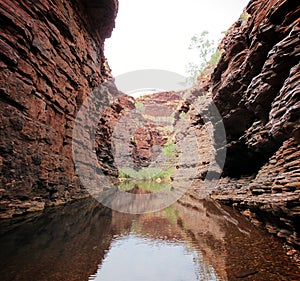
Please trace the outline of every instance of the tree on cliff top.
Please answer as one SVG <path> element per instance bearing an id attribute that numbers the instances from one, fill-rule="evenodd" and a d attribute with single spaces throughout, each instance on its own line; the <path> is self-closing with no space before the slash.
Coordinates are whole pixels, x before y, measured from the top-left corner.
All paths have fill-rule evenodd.
<path id="1" fill-rule="evenodd" d="M 193 62 L 188 64 L 187 68 L 187 72 L 189 75 L 189 80 L 196 81 L 200 74 L 209 75 L 214 67 L 216 66 L 220 58 L 221 54 L 220 50 L 217 48 L 217 44 L 215 40 L 211 40 L 207 37 L 209 33 L 207 31 L 203 31 L 200 35 L 194 35 L 191 40 L 189 47 L 190 50 L 196 50 L 198 54 L 198 62 L 196 63 Z"/>

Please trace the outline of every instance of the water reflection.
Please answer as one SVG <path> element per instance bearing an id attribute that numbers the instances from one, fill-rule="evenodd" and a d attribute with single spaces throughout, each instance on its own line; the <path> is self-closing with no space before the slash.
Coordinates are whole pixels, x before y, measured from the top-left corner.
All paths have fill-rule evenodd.
<path id="1" fill-rule="evenodd" d="M 112 281 L 116 280 L 129 281 L 135 280 L 152 281 L 170 281 L 183 280 L 187 281 L 204 280 L 218 280 L 213 268 L 205 263 L 202 256 L 193 247 L 189 246 L 183 242 L 175 241 L 171 241 L 160 239 L 154 239 L 143 237 L 132 233 L 126 236 L 119 237 L 112 242 L 111 247 L 103 262 L 100 266 L 96 274 L 91 276 L 89 280 L 102 281 Z"/>
<path id="2" fill-rule="evenodd" d="M 299 280 L 300 273 L 298 268 L 290 262 L 278 240 L 254 226 L 232 209 L 221 206 L 210 200 L 199 200 L 192 192 L 182 198 L 175 204 L 157 213 L 137 215 L 119 213 L 100 206 L 94 199 L 82 200 L 69 205 L 49 210 L 42 214 L 33 214 L 25 220 L 15 219 L 0 223 L 0 271 L 1 281 L 34 281 L 83 281 L 91 280 L 114 281 L 169 280 L 175 281 L 204 280 L 287 280 Z"/>
<path id="3" fill-rule="evenodd" d="M 171 181 L 159 181 L 153 180 L 149 181 L 145 180 L 128 180 L 121 182 L 118 187 L 120 190 L 125 191 L 130 193 L 139 194 L 151 193 L 163 190 L 163 189 L 168 190 L 172 189 L 171 188 Z"/>

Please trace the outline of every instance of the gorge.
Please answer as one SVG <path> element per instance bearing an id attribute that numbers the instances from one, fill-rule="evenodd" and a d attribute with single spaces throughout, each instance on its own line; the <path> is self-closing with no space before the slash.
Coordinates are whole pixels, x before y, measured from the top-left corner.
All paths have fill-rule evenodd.
<path id="1" fill-rule="evenodd" d="M 65 234 L 69 242 L 62 264 L 67 256 L 76 255 L 77 251 L 73 246 L 81 233 L 84 241 L 90 241 L 97 238 L 102 244 L 98 257 L 88 262 L 89 249 L 78 243 L 83 255 L 77 261 L 91 266 L 85 274 L 81 270 L 71 276 L 64 275 L 70 265 L 73 269 L 77 264 L 56 265 L 58 272 L 56 277 L 46 269 L 47 257 L 42 261 L 40 269 L 46 276 L 43 280 L 86 280 L 96 272 L 113 240 L 114 235 L 127 235 L 133 228 L 134 235 L 167 241 L 176 240 L 187 241 L 197 248 L 200 243 L 204 259 L 214 270 L 202 269 L 218 277 L 204 277 L 200 280 L 295 280 L 299 279 L 300 241 L 300 103 L 299 99 L 300 5 L 296 0 L 251 0 L 238 21 L 231 26 L 219 46 L 221 58 L 209 77 L 198 81 L 192 88 L 186 90 L 162 92 L 135 98 L 128 96 L 117 89 L 104 53 L 104 43 L 113 31 L 118 9 L 118 0 L 41 0 L 37 1 L 19 0 L 0 0 L 1 28 L 0 46 L 1 58 L 0 106 L 1 110 L 0 165 L 0 206 L 1 248 L 6 254 L 1 257 L 7 268 L 0 271 L 7 280 L 32 280 L 33 268 L 18 279 L 11 279 L 10 272 L 16 272 L 19 266 L 25 273 L 30 266 L 22 261 L 15 268 L 4 260 L 6 255 L 12 260 L 16 259 L 13 252 L 18 246 L 22 257 L 26 254 L 27 236 L 37 230 L 32 262 L 36 263 L 39 255 L 46 254 L 41 250 L 44 236 L 38 233 L 50 232 L 46 249 L 50 249 L 58 240 L 60 244 L 49 255 L 58 256 L 59 247 L 64 247 L 63 234 L 58 231 L 66 226 Z M 81 182 L 74 168 L 73 149 L 73 131 L 78 111 L 92 92 L 98 94 L 99 102 L 105 104 L 96 132 L 94 145 L 100 173 L 116 184 L 127 177 L 125 169 L 120 176 L 120 166 L 147 171 L 162 163 L 168 168 L 175 167 L 177 174 L 171 176 L 170 186 L 185 182 L 187 193 L 173 205 L 160 213 L 136 215 L 122 214 L 98 205 Z M 215 152 L 217 156 L 226 151 L 225 163 L 218 163 L 210 170 L 211 146 L 205 116 L 207 109 L 203 100 L 213 101 L 222 119 L 226 136 L 224 147 L 218 146 Z M 209 175 L 216 175 L 218 180 L 203 199 L 202 192 Z M 190 155 L 200 155 L 201 161 L 196 158 L 181 158 L 183 144 Z M 88 167 L 91 156 L 83 153 L 81 160 Z M 148 193 L 147 189 L 142 190 L 131 185 L 132 193 Z M 241 255 L 243 247 L 246 243 L 249 254 Z M 157 176 L 156 182 L 164 181 L 163 176 Z M 18 239 L 23 236 L 25 243 L 23 247 Z M 121 145 L 116 156 L 116 143 Z M 191 142 L 196 140 L 199 145 L 195 147 Z M 127 115 L 127 124 L 121 126 Z M 216 136 L 216 127 L 210 132 Z M 64 214 L 61 222 L 58 214 Z M 236 210 L 249 219 L 243 218 Z M 218 168 L 223 168 L 219 175 Z"/>

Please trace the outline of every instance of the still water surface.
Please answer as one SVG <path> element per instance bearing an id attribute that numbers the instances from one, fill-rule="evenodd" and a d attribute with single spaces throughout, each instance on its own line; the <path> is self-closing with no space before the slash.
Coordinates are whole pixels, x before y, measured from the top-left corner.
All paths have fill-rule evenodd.
<path id="1" fill-rule="evenodd" d="M 219 280 L 216 275 L 213 268 L 205 263 L 202 256 L 194 249 L 183 242 L 177 241 L 171 241 L 160 239 L 154 239 L 138 236 L 132 233 L 131 234 L 121 237 L 115 239 L 112 243 L 108 254 L 99 268 L 96 274 L 91 276 L 89 280 L 105 281 L 114 280 L 136 280 L 151 281 L 155 280 L 176 281 L 184 280 L 188 281 L 203 280 Z"/>
<path id="2" fill-rule="evenodd" d="M 86 281 L 90 280 L 105 281 L 166 281 L 229 280 L 300 280 L 300 271 L 287 257 L 279 241 L 251 224 L 243 217 L 229 208 L 220 205 L 210 200 L 198 200 L 190 193 L 171 206 L 157 213 L 138 215 L 123 214 L 104 208 L 92 199 L 82 200 L 69 205 L 49 210 L 43 213 L 30 215 L 25 220 L 20 218 L 0 223 L 0 281 Z"/>

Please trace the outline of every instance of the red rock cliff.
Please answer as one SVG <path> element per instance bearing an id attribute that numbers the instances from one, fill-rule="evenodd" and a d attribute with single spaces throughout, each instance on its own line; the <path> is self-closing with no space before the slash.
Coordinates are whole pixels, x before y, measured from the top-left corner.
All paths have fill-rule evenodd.
<path id="1" fill-rule="evenodd" d="M 300 194 L 300 165 L 299 156 L 300 112 L 299 89 L 300 27 L 300 1 L 288 0 L 251 0 L 240 20 L 233 25 L 222 42 L 223 55 L 211 78 L 211 85 L 213 98 L 223 118 L 227 136 L 227 158 L 224 170 L 224 176 L 228 176 L 219 187 L 219 194 L 216 198 L 226 203 L 240 207 L 253 221 L 262 225 L 271 232 L 285 238 L 295 245 L 300 246 L 299 230 L 300 210 L 299 198 Z M 251 178 L 242 178 L 250 174 Z"/>
<path id="2" fill-rule="evenodd" d="M 1 25 L 0 46 L 1 59 L 0 98 L 1 121 L 0 140 L 0 173 L 1 178 L 0 195 L 0 211 L 3 217 L 9 217 L 13 215 L 35 210 L 42 209 L 47 205 L 59 204 L 86 195 L 74 173 L 72 157 L 72 130 L 75 116 L 78 109 L 87 95 L 97 86 L 111 77 L 103 52 L 103 46 L 105 38 L 109 37 L 112 31 L 118 7 L 118 0 L 74 0 L 70 1 L 50 0 L 31 1 L 23 0 L 0 0 Z"/>
<path id="3" fill-rule="evenodd" d="M 284 141 L 299 134 L 299 99 L 298 94 L 300 45 L 299 44 L 299 22 L 300 6 L 298 1 L 288 0 L 277 1 L 273 0 L 264 1 L 258 0 L 252 0 L 249 4 L 240 20 L 232 26 L 222 43 L 223 55 L 212 76 L 212 89 L 214 100 L 223 118 L 229 144 L 227 162 L 225 172 L 237 175 L 255 172 L 281 145 Z"/>

